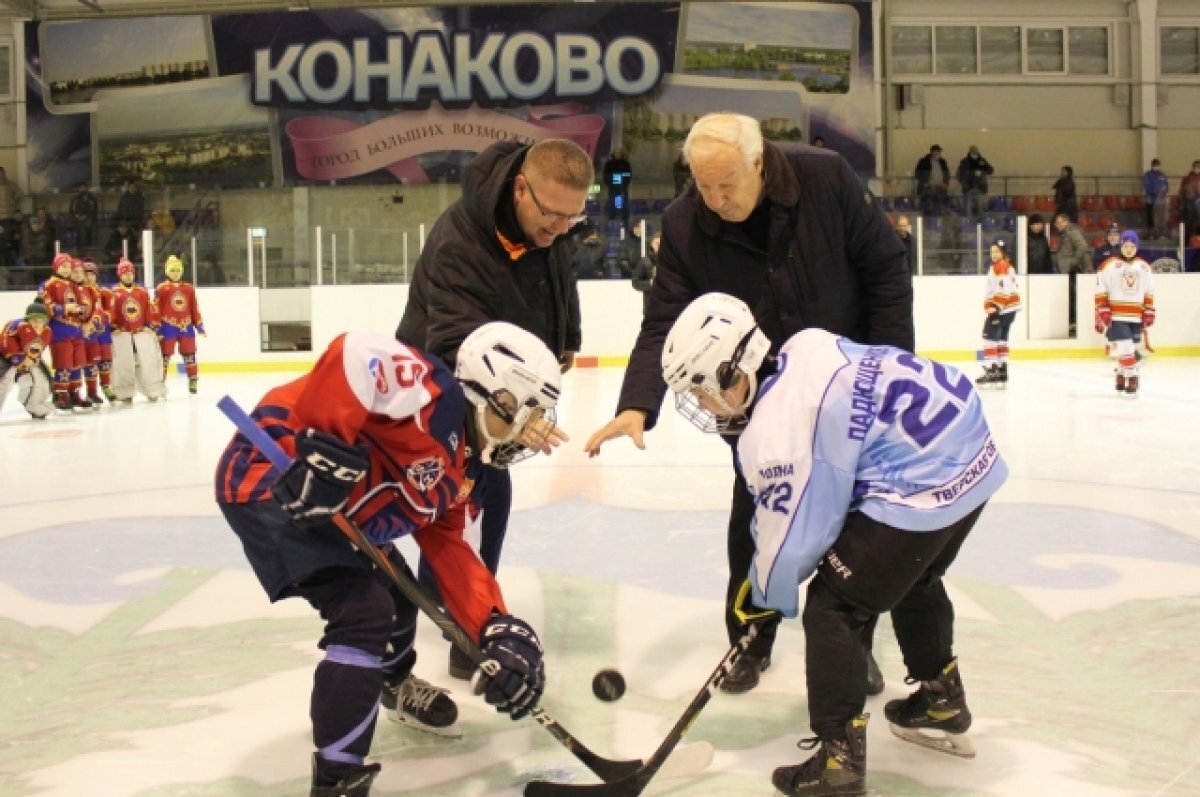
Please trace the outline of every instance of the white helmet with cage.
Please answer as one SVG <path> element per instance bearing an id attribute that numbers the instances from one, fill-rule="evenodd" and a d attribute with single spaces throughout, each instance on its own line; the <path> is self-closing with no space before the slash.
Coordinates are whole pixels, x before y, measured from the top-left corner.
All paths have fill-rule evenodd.
<path id="1" fill-rule="evenodd" d="M 503 322 L 490 322 L 479 327 L 464 340 L 458 351 L 455 377 L 462 384 L 467 399 L 474 407 L 482 461 L 498 468 L 506 468 L 537 453 L 549 436 L 556 422 L 555 408 L 560 394 L 561 370 L 555 357 L 540 339 L 515 325 Z"/>
<path id="2" fill-rule="evenodd" d="M 770 341 L 758 326 L 751 311 L 744 302 L 728 294 L 710 293 L 696 298 L 678 317 L 667 336 L 662 353 L 663 378 L 675 395 L 676 409 L 702 431 L 736 435 L 745 427 L 747 410 L 757 391 L 756 373 L 770 350 Z M 741 406 L 730 406 L 723 393 L 734 384 L 738 372 L 748 378 L 749 389 Z M 701 394 L 707 399 L 705 403 L 718 408 L 717 413 L 700 405 Z"/>

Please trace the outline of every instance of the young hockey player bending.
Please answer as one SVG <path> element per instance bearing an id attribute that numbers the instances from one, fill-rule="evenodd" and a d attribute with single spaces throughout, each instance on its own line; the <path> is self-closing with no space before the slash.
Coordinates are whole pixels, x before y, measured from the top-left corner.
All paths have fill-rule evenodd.
<path id="1" fill-rule="evenodd" d="M 1139 368 L 1136 344 L 1141 338 L 1143 331 L 1153 324 L 1156 316 L 1152 270 L 1148 263 L 1137 254 L 1140 242 L 1136 231 L 1129 230 L 1121 234 L 1120 257 L 1110 257 L 1097 275 L 1097 290 L 1095 298 L 1096 330 L 1105 335 L 1112 346 L 1117 358 L 1116 391 L 1129 396 L 1136 396 L 1139 388 Z"/>
<path id="2" fill-rule="evenodd" d="M 220 460 L 216 476 L 217 501 L 271 601 L 302 596 L 327 622 L 319 646 L 326 654 L 316 668 L 311 706 L 315 751 L 311 797 L 366 797 L 380 765 L 366 765 L 380 700 L 397 721 L 450 735 L 458 710 L 448 695 L 413 675 L 416 609 L 365 557 L 351 548 L 330 517 L 341 510 L 406 573 L 412 573 L 391 541 L 410 533 L 432 566 L 447 610 L 496 666 L 481 668 L 496 673 L 482 685 L 487 702 L 518 720 L 536 708 L 545 683 L 541 642 L 527 623 L 509 615 L 497 582 L 462 537 L 467 503 L 480 499 L 473 488 L 484 463 L 503 468 L 538 452 L 548 453 L 567 438 L 554 424 L 560 381 L 558 361 L 536 337 L 510 324 L 495 322 L 481 326 L 463 341 L 453 375 L 439 359 L 385 336 L 357 331 L 337 337 L 307 376 L 268 391 L 252 415 L 295 460 L 282 475 L 242 435 L 236 435 Z"/>
<path id="3" fill-rule="evenodd" d="M 808 588 L 804 616 L 810 727 L 817 737 L 801 742 L 801 748 L 820 747 L 806 762 L 777 768 L 771 780 L 787 796 L 865 795 L 866 749 L 866 658 L 860 630 L 878 614 L 889 611 L 910 679 L 920 686 L 909 698 L 886 703 L 885 715 L 900 738 L 967 757 L 975 753 L 963 735 L 972 722 L 952 645 L 953 608 L 941 581 L 983 508 L 1007 476 L 970 380 L 956 370 L 892 347 L 861 345 L 819 329 L 801 330 L 781 347 L 773 374 L 759 387 L 754 380 L 770 346 L 744 302 L 723 294 L 705 294 L 690 304 L 672 327 L 662 353 L 663 375 L 681 413 L 704 431 L 739 434 L 737 461 L 756 500 L 756 552 L 739 602 L 795 617 L 798 585 L 815 572 Z"/>
<path id="4" fill-rule="evenodd" d="M 51 334 L 48 328 L 49 312 L 43 304 L 36 302 L 27 307 L 24 317 L 12 320 L 0 328 L 0 410 L 11 387 L 16 384 L 18 391 L 18 399 L 34 419 L 44 419 L 53 411 L 52 394 L 52 376 L 40 358 L 51 346 Z"/>

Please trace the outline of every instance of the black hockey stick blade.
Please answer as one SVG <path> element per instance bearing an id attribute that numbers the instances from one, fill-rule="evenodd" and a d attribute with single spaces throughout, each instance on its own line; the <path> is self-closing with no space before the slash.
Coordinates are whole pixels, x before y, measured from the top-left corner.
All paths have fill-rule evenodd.
<path id="1" fill-rule="evenodd" d="M 727 677 L 732 667 L 748 648 L 757 634 L 758 628 L 756 624 L 751 624 L 744 635 L 729 650 L 655 752 L 637 771 L 621 779 L 598 784 L 576 784 L 534 780 L 528 783 L 524 790 L 525 797 L 638 797 L 663 766 L 694 721 L 710 700 L 714 692 Z"/>
<path id="2" fill-rule="evenodd" d="M 361 530 L 339 511 L 332 518 L 333 522 L 358 550 L 366 556 L 391 580 L 398 590 L 431 619 L 446 636 L 477 665 L 482 665 L 489 660 L 479 647 L 416 581 L 396 567 L 387 555 L 369 541 Z M 584 765 L 604 781 L 618 780 L 638 771 L 643 765 L 642 760 L 611 760 L 596 754 L 579 741 L 542 708 L 536 708 L 530 715 Z M 218 401 L 218 407 L 250 442 L 281 472 L 290 465 L 290 457 L 229 395 Z"/>

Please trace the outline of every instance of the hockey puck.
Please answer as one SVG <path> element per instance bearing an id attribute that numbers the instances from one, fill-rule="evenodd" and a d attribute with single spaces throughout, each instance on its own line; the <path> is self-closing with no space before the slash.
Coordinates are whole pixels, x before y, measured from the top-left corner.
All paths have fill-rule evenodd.
<path id="1" fill-rule="evenodd" d="M 624 678 L 618 671 L 611 669 L 600 670 L 594 677 L 592 684 L 594 694 L 600 701 L 613 702 L 620 699 L 625 694 L 626 686 Z"/>

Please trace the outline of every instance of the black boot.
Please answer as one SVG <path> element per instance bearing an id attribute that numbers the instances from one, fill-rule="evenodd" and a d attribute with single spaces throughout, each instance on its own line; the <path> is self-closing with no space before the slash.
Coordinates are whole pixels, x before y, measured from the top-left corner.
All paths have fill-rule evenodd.
<path id="1" fill-rule="evenodd" d="M 309 797 L 369 797 L 370 786 L 380 771 L 381 765 L 377 763 L 368 765 L 341 765 L 335 766 L 321 760 L 318 755 L 314 754 L 312 766 L 312 786 Z"/>
<path id="2" fill-rule="evenodd" d="M 754 689 L 759 683 L 760 674 L 770 668 L 770 655 L 760 657 L 748 652 L 738 659 L 719 687 L 724 692 L 734 694 L 743 693 Z"/>
<path id="3" fill-rule="evenodd" d="M 869 716 L 864 714 L 853 718 L 846 724 L 843 738 L 834 740 L 807 739 L 799 743 L 800 749 L 810 749 L 820 744 L 819 750 L 802 764 L 779 767 L 773 771 L 772 784 L 782 793 L 791 797 L 861 797 L 866 794 L 865 778 L 866 760 L 866 729 Z"/>
<path id="4" fill-rule="evenodd" d="M 871 650 L 866 650 L 867 662 L 867 683 L 866 692 L 868 696 L 876 696 L 882 693 L 885 687 L 885 683 L 883 675 L 875 658 Z"/>

